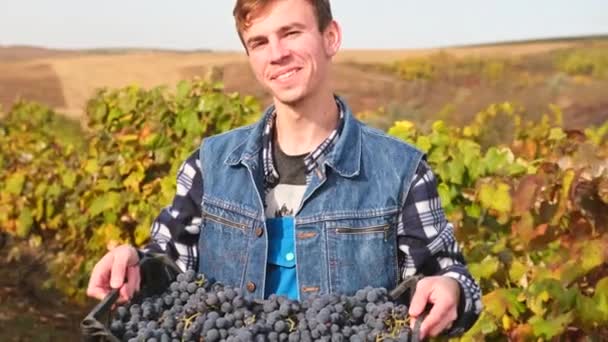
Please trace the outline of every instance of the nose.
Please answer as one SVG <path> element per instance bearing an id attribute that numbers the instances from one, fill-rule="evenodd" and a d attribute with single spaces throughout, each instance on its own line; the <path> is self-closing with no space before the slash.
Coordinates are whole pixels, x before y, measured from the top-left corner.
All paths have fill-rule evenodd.
<path id="1" fill-rule="evenodd" d="M 289 56 L 289 50 L 285 45 L 283 41 L 279 39 L 271 39 L 269 42 L 270 53 L 271 63 L 279 63 Z"/>

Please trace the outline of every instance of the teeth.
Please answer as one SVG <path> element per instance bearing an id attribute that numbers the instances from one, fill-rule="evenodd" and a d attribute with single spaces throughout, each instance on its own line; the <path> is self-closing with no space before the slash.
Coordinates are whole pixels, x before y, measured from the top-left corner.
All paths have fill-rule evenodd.
<path id="1" fill-rule="evenodd" d="M 277 79 L 282 80 L 287 78 L 294 74 L 296 71 L 297 70 L 292 70 L 292 71 L 282 74 L 277 77 Z"/>

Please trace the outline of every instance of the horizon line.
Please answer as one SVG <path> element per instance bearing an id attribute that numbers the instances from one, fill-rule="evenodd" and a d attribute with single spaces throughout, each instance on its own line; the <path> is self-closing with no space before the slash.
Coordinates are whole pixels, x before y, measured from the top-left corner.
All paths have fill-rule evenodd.
<path id="1" fill-rule="evenodd" d="M 409 51 L 439 49 L 451 49 L 466 48 L 485 47 L 503 45 L 509 45 L 568 41 L 587 40 L 601 40 L 608 39 L 608 33 L 593 33 L 587 34 L 562 36 L 540 37 L 535 37 L 524 39 L 514 39 L 491 41 L 485 41 L 463 44 L 446 45 L 426 47 L 410 48 L 342 48 L 341 51 L 393 51 L 398 50 Z M 200 48 L 189 49 L 137 46 L 116 46 L 78 47 L 55 47 L 48 45 L 12 44 L 8 45 L 0 44 L 0 48 L 32 48 L 58 51 L 77 52 L 93 52 L 108 51 L 115 52 L 123 50 L 126 51 L 135 51 L 139 50 L 144 51 L 170 52 L 179 53 L 230 53 L 243 52 L 243 49 L 222 49 Z"/>

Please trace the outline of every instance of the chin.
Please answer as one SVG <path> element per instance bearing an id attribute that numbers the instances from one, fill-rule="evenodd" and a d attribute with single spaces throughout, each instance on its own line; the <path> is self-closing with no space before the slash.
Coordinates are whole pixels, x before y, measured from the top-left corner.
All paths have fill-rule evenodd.
<path id="1" fill-rule="evenodd" d="M 290 104 L 295 104 L 301 101 L 305 98 L 307 94 L 299 89 L 289 89 L 291 90 L 286 90 L 275 92 L 273 92 L 273 97 L 277 100 L 283 103 Z"/>

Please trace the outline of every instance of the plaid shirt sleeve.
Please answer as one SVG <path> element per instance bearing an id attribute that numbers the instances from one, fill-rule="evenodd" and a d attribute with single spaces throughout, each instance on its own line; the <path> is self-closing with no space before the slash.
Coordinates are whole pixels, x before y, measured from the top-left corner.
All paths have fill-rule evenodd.
<path id="1" fill-rule="evenodd" d="M 201 218 L 202 182 L 201 169 L 197 150 L 191 154 L 181 166 L 177 174 L 177 188 L 175 196 L 171 205 L 163 209 L 152 224 L 151 233 L 151 242 L 141 252 L 164 253 L 171 257 L 183 271 L 198 268 L 198 238 L 200 231 Z"/>
<path id="2" fill-rule="evenodd" d="M 466 268 L 466 263 L 454 235 L 453 225 L 446 220 L 437 189 L 437 180 L 429 165 L 423 160 L 419 165 L 411 184 L 412 184 L 404 204 L 403 212 L 398 228 L 398 244 L 401 251 L 399 259 L 403 277 L 416 274 L 431 275 L 442 275 L 450 277 L 458 281 L 461 291 L 457 320 L 446 333 L 450 336 L 460 335 L 474 324 L 482 311 L 481 291 L 479 286 Z"/>

